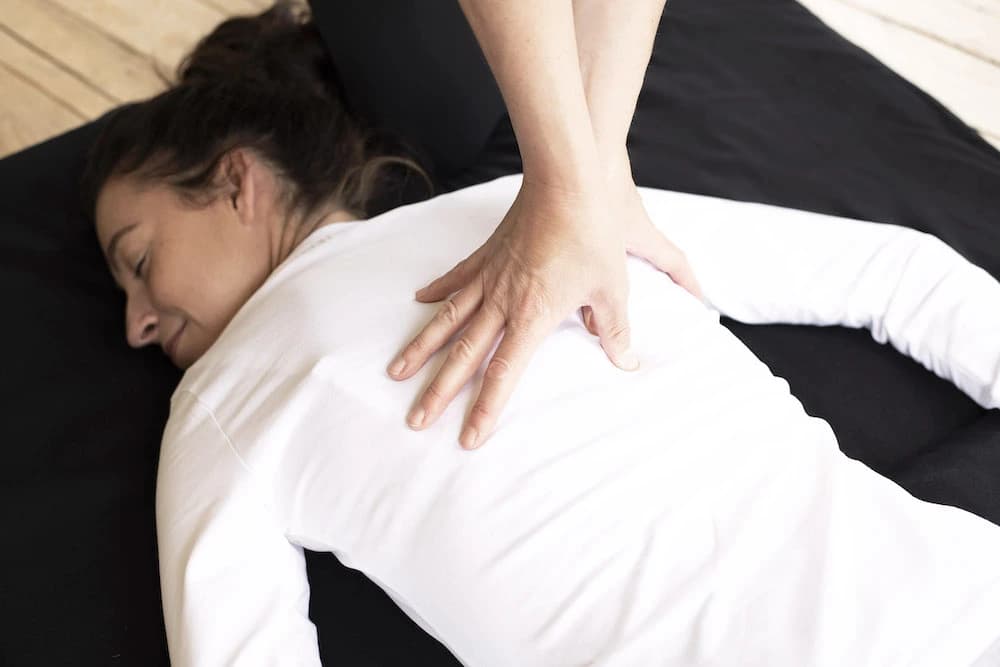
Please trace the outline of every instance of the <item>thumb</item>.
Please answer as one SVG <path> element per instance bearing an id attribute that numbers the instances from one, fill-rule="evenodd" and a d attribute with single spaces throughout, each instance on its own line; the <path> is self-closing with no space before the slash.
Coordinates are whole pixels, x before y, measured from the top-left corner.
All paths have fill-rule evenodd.
<path id="1" fill-rule="evenodd" d="M 630 250 L 630 254 L 646 259 L 659 270 L 668 274 L 673 281 L 701 301 L 705 301 L 703 291 L 685 254 L 664 235 L 657 229 L 650 227 L 651 233 L 644 238 L 642 243 Z"/>
<path id="2" fill-rule="evenodd" d="M 583 305 L 580 309 L 582 319 L 586 329 L 594 336 L 598 335 L 593 323 L 593 315 L 591 307 L 588 305 Z"/>
<path id="3" fill-rule="evenodd" d="M 630 335 L 631 333 L 627 310 L 627 298 L 623 297 L 613 302 L 591 304 L 591 312 L 590 321 L 608 358 L 618 367 L 624 370 L 631 371 L 638 370 L 640 364 L 638 359 L 631 347 Z"/>

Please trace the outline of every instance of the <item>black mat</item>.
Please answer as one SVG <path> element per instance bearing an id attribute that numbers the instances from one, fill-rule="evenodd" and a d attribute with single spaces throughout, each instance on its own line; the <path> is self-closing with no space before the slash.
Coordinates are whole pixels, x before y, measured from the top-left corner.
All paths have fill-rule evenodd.
<path id="1" fill-rule="evenodd" d="M 0 303 L 4 304 L 0 348 L 5 353 L 0 428 L 0 515 L 4 532 L 0 561 L 0 665 L 158 665 L 166 663 L 155 555 L 153 488 L 158 441 L 178 374 L 157 349 L 131 350 L 124 341 L 123 300 L 106 271 L 96 240 L 75 209 L 75 184 L 83 151 L 95 133 L 93 124 L 0 161 Z M 937 235 L 996 276 L 1000 276 L 1000 154 L 930 98 L 827 29 L 793 0 L 670 0 L 629 140 L 639 184 L 789 206 L 911 226 Z M 845 451 L 930 501 L 955 504 L 1000 523 L 1000 419 L 892 349 L 874 343 L 865 331 L 784 326 L 750 327 L 723 320 L 778 374 L 786 377 L 810 413 L 830 421 Z M 356 40 L 354 63 L 382 63 L 381 74 L 352 74 L 344 58 L 342 74 L 359 108 L 375 103 L 382 123 L 400 130 L 434 160 L 443 191 L 519 170 L 516 147 L 506 118 L 494 123 L 495 101 L 477 65 L 440 70 L 449 76 L 436 77 L 428 63 L 442 63 L 440 51 L 470 44 L 463 23 L 410 12 L 405 23 L 393 24 L 389 3 L 381 2 L 381 21 L 335 24 L 382 31 L 380 40 Z M 312 608 L 327 663 L 355 665 L 441 665 L 455 662 L 359 573 L 341 567 L 331 555 L 308 554 Z M 455 137 L 441 144 L 442 125 L 400 124 L 399 118 L 460 119 L 465 108 L 470 120 Z M 406 79 L 414 99 L 395 98 L 378 107 L 378 91 Z M 361 3 L 319 3 L 320 19 L 337 21 L 322 5 L 359 9 Z"/>

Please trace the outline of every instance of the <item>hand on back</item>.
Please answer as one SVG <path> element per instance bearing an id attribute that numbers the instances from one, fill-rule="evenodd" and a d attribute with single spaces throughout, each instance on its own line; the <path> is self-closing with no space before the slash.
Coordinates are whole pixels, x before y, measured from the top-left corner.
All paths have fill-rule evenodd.
<path id="1" fill-rule="evenodd" d="M 425 428 L 434 422 L 501 339 L 487 364 L 481 388 L 466 418 L 460 440 L 464 447 L 479 446 L 487 439 L 539 343 L 576 308 L 580 308 L 588 330 L 598 337 L 607 357 L 620 368 L 637 369 L 638 361 L 630 351 L 626 251 L 644 257 L 698 297 L 700 291 L 683 255 L 649 220 L 632 179 L 626 140 L 663 7 L 663 0 L 575 0 L 564 2 L 458 0 L 500 87 L 514 129 L 525 175 L 513 205 L 485 244 L 417 295 L 422 302 L 447 299 L 430 322 L 389 366 L 390 377 L 408 379 L 454 336 L 445 361 L 407 418 L 412 428 Z"/>
<path id="2" fill-rule="evenodd" d="M 645 258 L 701 299 L 699 287 L 682 253 L 649 220 L 627 166 L 598 191 L 572 192 L 525 180 L 510 209 L 486 244 L 416 294 L 419 301 L 431 302 L 446 299 L 432 320 L 399 354 L 406 368 L 392 377 L 407 380 L 456 334 L 444 363 L 406 418 L 412 428 L 424 429 L 433 423 L 480 367 L 500 337 L 500 342 L 487 365 L 481 389 L 467 416 L 460 440 L 464 447 L 477 447 L 486 441 L 538 345 L 576 308 L 581 308 L 586 328 L 597 337 L 611 362 L 624 370 L 638 369 L 639 361 L 630 350 L 630 331 L 627 313 L 628 285 L 625 261 L 626 252 Z"/>

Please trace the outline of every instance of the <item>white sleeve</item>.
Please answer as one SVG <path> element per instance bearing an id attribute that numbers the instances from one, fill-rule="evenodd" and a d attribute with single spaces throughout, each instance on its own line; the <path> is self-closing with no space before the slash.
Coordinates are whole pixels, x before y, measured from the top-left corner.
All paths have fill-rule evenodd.
<path id="1" fill-rule="evenodd" d="M 170 658 L 174 667 L 193 665 L 320 665 L 316 632 L 308 616 L 309 588 L 302 549 L 288 542 L 274 517 L 269 493 L 244 465 L 209 411 L 189 392 L 177 392 L 164 434 L 157 479 L 156 512 L 162 597 Z"/>
<path id="2" fill-rule="evenodd" d="M 728 317 L 750 324 L 778 323 L 867 327 L 876 341 L 889 344 L 955 385 L 984 408 L 1000 407 L 1000 283 L 934 236 L 900 226 L 860 221 L 783 208 L 640 188 L 653 222 L 685 253 L 711 307 Z"/>

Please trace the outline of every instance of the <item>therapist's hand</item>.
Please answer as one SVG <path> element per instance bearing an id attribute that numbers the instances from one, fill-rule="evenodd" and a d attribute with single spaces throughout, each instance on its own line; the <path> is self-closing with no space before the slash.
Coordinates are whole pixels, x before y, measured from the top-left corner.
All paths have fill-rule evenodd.
<path id="1" fill-rule="evenodd" d="M 632 176 L 631 168 L 627 153 L 623 150 L 615 167 L 609 167 L 608 182 L 608 193 L 614 215 L 622 221 L 626 252 L 646 260 L 656 268 L 665 273 L 677 284 L 700 300 L 704 301 L 703 291 L 683 251 L 668 239 L 652 222 L 645 208 Z M 581 316 L 586 327 L 591 334 L 598 335 L 589 306 L 582 306 Z"/>
<path id="2" fill-rule="evenodd" d="M 406 419 L 411 427 L 419 430 L 432 424 L 475 373 L 502 333 L 502 340 L 487 365 L 480 393 L 472 405 L 459 441 L 465 449 L 480 446 L 489 436 L 527 364 L 541 341 L 575 309 L 587 305 L 592 329 L 612 363 L 625 370 L 637 370 L 639 362 L 630 349 L 630 331 L 627 315 L 628 287 L 623 229 L 608 206 L 607 194 L 598 187 L 585 192 L 570 192 L 524 179 L 512 206 L 490 238 L 478 250 L 416 294 L 419 301 L 438 301 L 450 295 L 435 316 L 390 365 L 390 377 L 408 379 L 455 334 L 466 327 L 452 345 L 446 360 Z M 406 362 L 402 372 L 392 372 L 399 360 Z"/>

